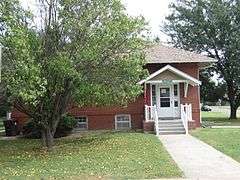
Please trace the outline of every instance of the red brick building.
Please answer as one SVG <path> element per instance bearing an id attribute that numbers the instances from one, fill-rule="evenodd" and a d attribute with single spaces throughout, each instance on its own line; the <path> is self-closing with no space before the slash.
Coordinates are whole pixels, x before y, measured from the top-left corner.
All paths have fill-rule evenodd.
<path id="1" fill-rule="evenodd" d="M 114 129 L 142 129 L 146 131 L 154 131 L 158 134 L 187 133 L 189 128 L 199 127 L 201 122 L 200 111 L 200 94 L 199 87 L 201 83 L 199 80 L 199 70 L 208 66 L 215 61 L 214 59 L 194 53 L 175 48 L 160 45 L 156 45 L 148 50 L 146 58 L 147 62 L 144 68 L 148 70 L 150 75 L 138 83 L 143 86 L 144 92 L 143 94 L 136 98 L 135 102 L 129 103 L 127 107 L 91 107 L 73 108 L 69 110 L 69 113 L 75 117 L 78 122 L 78 129 L 87 130 Z M 28 116 L 13 110 L 12 118 L 20 122 L 25 122 Z"/>

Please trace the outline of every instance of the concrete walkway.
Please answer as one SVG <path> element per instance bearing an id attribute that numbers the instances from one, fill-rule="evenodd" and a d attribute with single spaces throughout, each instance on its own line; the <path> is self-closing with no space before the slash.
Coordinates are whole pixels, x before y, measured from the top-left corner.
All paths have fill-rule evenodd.
<path id="1" fill-rule="evenodd" d="M 180 169 L 184 172 L 186 178 L 193 179 L 202 179 L 206 180 L 208 179 L 223 180 L 240 180 L 240 164 L 236 161 L 203 142 L 189 135 L 168 135 L 162 136 L 162 134 L 159 138 L 169 153 L 178 165 Z"/>

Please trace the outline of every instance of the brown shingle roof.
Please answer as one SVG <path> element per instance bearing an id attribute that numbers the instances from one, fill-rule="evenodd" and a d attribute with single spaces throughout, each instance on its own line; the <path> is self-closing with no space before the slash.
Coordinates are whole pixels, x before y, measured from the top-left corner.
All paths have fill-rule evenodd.
<path id="1" fill-rule="evenodd" d="M 159 44 L 151 46 L 147 51 L 146 56 L 147 63 L 187 63 L 192 62 L 203 63 L 207 63 L 216 62 L 217 60 L 213 58 L 208 57 L 203 55 L 192 52 L 177 48 L 165 46 L 160 44 Z"/>

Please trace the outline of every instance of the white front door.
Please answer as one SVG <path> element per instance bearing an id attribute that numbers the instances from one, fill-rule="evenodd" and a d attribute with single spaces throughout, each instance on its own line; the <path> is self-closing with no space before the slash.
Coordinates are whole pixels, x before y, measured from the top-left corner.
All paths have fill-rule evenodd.
<path id="1" fill-rule="evenodd" d="M 176 118 L 180 117 L 180 106 L 179 85 L 177 84 L 173 84 L 175 85 L 162 85 L 156 86 L 157 88 L 157 102 L 158 116 L 161 118 Z"/>

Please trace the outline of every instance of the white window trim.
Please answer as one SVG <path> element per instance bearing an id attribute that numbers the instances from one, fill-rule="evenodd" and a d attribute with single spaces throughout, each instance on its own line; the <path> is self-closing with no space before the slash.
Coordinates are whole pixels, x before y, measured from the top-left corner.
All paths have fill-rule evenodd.
<path id="1" fill-rule="evenodd" d="M 78 118 L 86 118 L 86 129 L 81 128 L 77 127 L 77 129 L 82 130 L 88 130 L 88 117 L 86 116 L 75 116 L 75 118 L 77 121 L 77 123 L 79 123 L 77 119 Z"/>
<path id="2" fill-rule="evenodd" d="M 129 114 L 119 114 L 115 115 L 115 130 L 120 130 L 122 129 L 118 129 L 117 126 L 117 117 L 122 116 L 128 116 L 129 120 L 129 129 L 133 128 L 132 127 L 131 115 Z M 124 122 L 126 122 L 125 120 Z"/>
<path id="3" fill-rule="evenodd" d="M 156 102 L 157 105 L 157 84 L 150 84 L 150 100 L 151 104 L 150 102 L 151 106 L 153 106 L 152 97 L 152 86 L 155 85 L 155 90 Z"/>
<path id="4" fill-rule="evenodd" d="M 180 108 L 181 103 L 180 100 L 181 100 L 180 97 L 180 83 L 176 84 L 173 84 L 173 107 L 176 108 Z M 174 85 L 177 85 L 177 90 L 178 96 L 175 96 L 174 93 Z M 175 103 L 174 105 L 175 101 L 174 103 L 176 97 L 177 97 L 178 105 L 178 107 L 175 107 Z"/>

